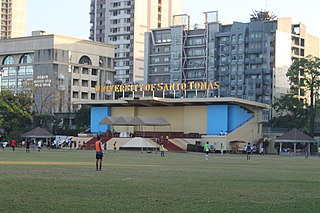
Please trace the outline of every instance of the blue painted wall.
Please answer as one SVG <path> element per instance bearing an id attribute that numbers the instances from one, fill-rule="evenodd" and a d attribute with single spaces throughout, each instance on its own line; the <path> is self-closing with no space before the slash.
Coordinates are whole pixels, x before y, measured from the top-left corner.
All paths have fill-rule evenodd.
<path id="1" fill-rule="evenodd" d="M 98 132 L 104 133 L 108 130 L 110 130 L 110 126 L 108 125 L 99 125 L 99 123 L 103 118 L 107 116 L 111 116 L 111 108 L 109 107 L 91 107 L 91 128 L 91 133 L 100 133 Z"/>
<path id="2" fill-rule="evenodd" d="M 210 105 L 208 106 L 207 121 L 207 134 L 210 135 L 219 135 L 220 131 L 226 131 L 228 127 L 228 105 Z"/>
<path id="3" fill-rule="evenodd" d="M 241 107 L 236 105 L 229 105 L 229 109 L 228 112 L 229 114 L 228 131 L 232 131 L 234 130 L 245 123 L 250 119 L 253 118 L 253 114 L 248 112 L 248 111 Z"/>
<path id="4" fill-rule="evenodd" d="M 252 113 L 250 113 L 246 110 L 237 105 L 209 105 L 208 108 L 207 119 L 208 117 L 207 128 L 207 134 L 210 135 L 219 135 L 221 131 L 221 129 L 224 133 L 225 131 L 230 132 L 241 126 L 254 116 Z"/>

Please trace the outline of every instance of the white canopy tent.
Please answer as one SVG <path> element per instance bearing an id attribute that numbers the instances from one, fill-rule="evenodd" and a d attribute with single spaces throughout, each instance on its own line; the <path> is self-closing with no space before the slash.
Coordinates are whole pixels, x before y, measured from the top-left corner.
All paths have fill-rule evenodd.
<path id="1" fill-rule="evenodd" d="M 145 148 L 147 151 L 152 150 L 157 150 L 159 147 L 159 145 L 152 141 L 144 138 L 138 137 L 134 137 L 136 138 L 133 138 L 121 147 L 121 148 L 126 149 L 141 149 L 141 151 L 142 153 Z"/>

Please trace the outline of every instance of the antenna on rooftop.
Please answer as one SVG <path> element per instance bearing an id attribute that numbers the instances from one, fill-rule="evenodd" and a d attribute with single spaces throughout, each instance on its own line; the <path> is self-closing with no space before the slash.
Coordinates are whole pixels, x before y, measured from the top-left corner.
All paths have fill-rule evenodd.
<path id="1" fill-rule="evenodd" d="M 266 0 L 265 11 L 268 11 L 269 1 L 270 0 Z"/>

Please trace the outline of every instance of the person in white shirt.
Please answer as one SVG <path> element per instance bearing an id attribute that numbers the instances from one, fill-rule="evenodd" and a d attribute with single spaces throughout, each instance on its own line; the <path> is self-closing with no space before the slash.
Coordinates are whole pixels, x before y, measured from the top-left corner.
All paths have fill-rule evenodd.
<path id="1" fill-rule="evenodd" d="M 40 139 L 38 142 L 38 151 L 40 152 L 42 145 L 42 141 Z"/>
<path id="2" fill-rule="evenodd" d="M 2 142 L 2 150 L 5 151 L 5 147 L 7 146 L 8 142 L 4 141 L 6 142 Z"/>

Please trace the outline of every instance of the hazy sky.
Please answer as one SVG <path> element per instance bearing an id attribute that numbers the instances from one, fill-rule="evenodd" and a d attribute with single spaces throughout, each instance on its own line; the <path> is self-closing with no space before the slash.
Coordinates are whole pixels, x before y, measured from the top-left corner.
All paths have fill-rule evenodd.
<path id="1" fill-rule="evenodd" d="M 292 0 L 185 0 L 184 13 L 190 15 L 192 25 L 195 23 L 203 24 L 204 20 L 203 12 L 208 11 L 219 11 L 219 20 L 224 22 L 231 23 L 232 21 L 249 22 L 250 15 L 253 10 L 258 10 L 267 8 L 275 13 L 279 17 L 292 17 L 295 24 L 301 22 L 306 24 L 308 32 L 316 36 L 320 37 L 320 14 L 319 10 L 320 6 L 320 1 L 316 0 L 306 0 L 302 1 Z M 89 20 L 90 0 L 56 0 L 52 1 L 46 0 L 26 0 L 27 8 L 27 35 L 31 35 L 31 31 L 38 30 L 44 30 L 48 32 L 58 34 L 87 39 L 89 36 Z"/>

